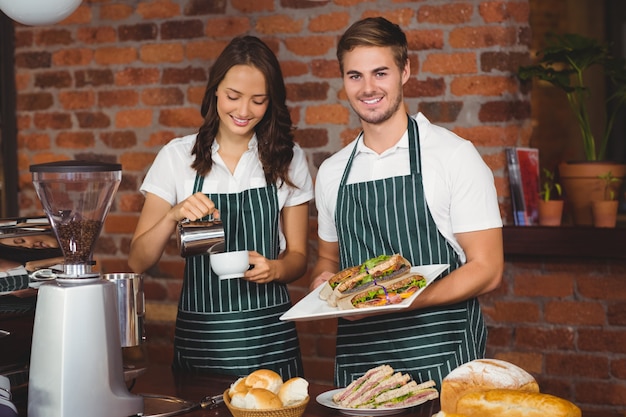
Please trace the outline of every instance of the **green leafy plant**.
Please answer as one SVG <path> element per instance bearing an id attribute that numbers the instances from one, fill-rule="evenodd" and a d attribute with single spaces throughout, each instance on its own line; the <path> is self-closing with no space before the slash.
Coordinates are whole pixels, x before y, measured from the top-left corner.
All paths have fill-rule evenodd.
<path id="1" fill-rule="evenodd" d="M 550 201 L 548 200 L 554 199 L 552 192 L 554 191 L 560 198 L 562 194 L 562 188 L 560 184 L 556 181 L 554 172 L 546 168 L 542 168 L 542 178 L 543 176 L 542 185 L 542 190 L 540 193 L 541 198 L 545 201 Z"/>
<path id="2" fill-rule="evenodd" d="M 611 171 L 597 177 L 604 181 L 604 194 L 605 200 L 615 200 L 616 196 L 616 193 L 613 187 L 614 184 L 619 183 L 620 179 L 613 176 Z"/>
<path id="3" fill-rule="evenodd" d="M 608 140 L 617 114 L 622 105 L 626 102 L 626 64 L 623 59 L 613 56 L 610 51 L 608 45 L 601 43 L 594 39 L 575 34 L 569 34 L 559 35 L 551 33 L 546 36 L 546 47 L 538 52 L 539 60 L 536 65 L 522 66 L 518 69 L 518 76 L 523 80 L 529 80 L 534 78 L 548 82 L 565 92 L 569 105 L 577 120 L 582 136 L 584 154 L 587 161 L 605 160 Z M 598 139 L 594 137 L 588 111 L 587 102 L 591 92 L 585 82 L 584 76 L 590 67 L 601 66 L 609 84 L 608 89 L 609 93 L 605 104 L 611 108 L 605 119 L 605 124 L 602 136 Z"/>

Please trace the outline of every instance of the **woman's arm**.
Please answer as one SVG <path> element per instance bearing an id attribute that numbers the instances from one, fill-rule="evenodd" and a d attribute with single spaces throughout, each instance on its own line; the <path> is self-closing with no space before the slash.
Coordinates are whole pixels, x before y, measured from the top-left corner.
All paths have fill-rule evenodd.
<path id="1" fill-rule="evenodd" d="M 205 194 L 198 192 L 189 197 L 173 207 L 166 201 L 152 193 L 147 193 L 146 198 L 131 244 L 128 262 L 131 269 L 137 273 L 143 273 L 158 262 L 179 221 L 185 219 L 196 220 L 212 213 L 217 217 L 220 217 L 213 203 Z"/>
<path id="2" fill-rule="evenodd" d="M 254 268 L 246 272 L 244 277 L 251 281 L 259 283 L 267 283 L 273 281 L 284 283 L 289 283 L 296 280 L 305 274 L 307 266 L 308 227 L 309 207 L 308 202 L 299 205 L 288 207 L 284 207 L 281 212 L 282 229 L 286 240 L 286 247 L 277 260 L 269 260 L 258 253 L 253 251 L 250 252 L 250 264 L 254 265 Z"/>

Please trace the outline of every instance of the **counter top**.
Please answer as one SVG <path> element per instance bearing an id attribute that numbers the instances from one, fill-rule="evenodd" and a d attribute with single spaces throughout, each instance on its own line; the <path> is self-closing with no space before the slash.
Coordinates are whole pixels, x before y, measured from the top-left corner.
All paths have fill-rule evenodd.
<path id="1" fill-rule="evenodd" d="M 168 366 L 150 366 L 145 373 L 137 378 L 131 392 L 137 394 L 157 394 L 173 396 L 193 402 L 199 402 L 206 396 L 221 395 L 230 385 L 234 381 L 233 377 L 221 376 L 211 376 L 195 374 L 174 374 Z M 310 399 L 303 417 L 328 417 L 338 415 L 337 411 L 318 404 L 315 398 L 320 394 L 335 387 L 311 384 L 309 388 Z M 411 409 L 406 413 L 402 416 L 421 417 L 430 417 L 439 410 L 439 401 L 429 401 L 421 405 Z M 199 409 L 180 415 L 192 417 L 232 417 L 225 405 L 222 404 L 213 409 Z"/>

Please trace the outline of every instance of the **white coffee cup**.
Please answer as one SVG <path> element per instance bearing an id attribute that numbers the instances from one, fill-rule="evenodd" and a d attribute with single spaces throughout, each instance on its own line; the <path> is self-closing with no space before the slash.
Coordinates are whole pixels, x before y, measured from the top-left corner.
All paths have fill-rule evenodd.
<path id="1" fill-rule="evenodd" d="M 214 272 L 218 275 L 220 279 L 226 279 L 239 278 L 243 277 L 245 272 L 249 269 L 249 255 L 247 250 L 241 250 L 241 251 L 213 253 L 210 254 L 210 265 Z"/>

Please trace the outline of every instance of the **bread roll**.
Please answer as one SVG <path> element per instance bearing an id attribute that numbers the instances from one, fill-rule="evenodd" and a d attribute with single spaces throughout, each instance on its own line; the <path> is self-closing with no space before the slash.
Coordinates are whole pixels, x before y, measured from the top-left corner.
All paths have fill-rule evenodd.
<path id="1" fill-rule="evenodd" d="M 234 395 L 238 393 L 242 393 L 244 394 L 248 391 L 249 387 L 247 387 L 245 383 L 246 377 L 242 377 L 238 379 L 233 383 L 232 383 L 229 389 L 229 395 L 232 399 Z"/>
<path id="2" fill-rule="evenodd" d="M 240 408 L 246 408 L 246 402 L 245 397 L 247 393 L 247 392 L 236 392 L 232 394 L 229 394 L 230 402 L 232 406 Z"/>
<path id="3" fill-rule="evenodd" d="M 532 392 L 539 392 L 539 387 L 534 377 L 520 367 L 505 361 L 494 359 L 477 359 L 461 365 L 448 374 L 442 381 L 440 395 L 441 410 L 447 413 L 453 413 L 458 412 L 456 404 L 461 397 L 467 393 L 492 389 L 508 389 Z"/>
<path id="4" fill-rule="evenodd" d="M 283 383 L 282 378 L 279 374 L 271 370 L 267 369 L 260 369 L 253 372 L 246 377 L 245 384 L 250 388 L 262 388 L 270 391 L 276 395 Z"/>
<path id="5" fill-rule="evenodd" d="M 485 391 L 473 392 L 463 395 L 457 403 L 457 412 L 469 417 L 581 417 L 581 410 L 569 401 L 552 395 L 533 392 L 525 392 L 516 390 L 496 389 Z"/>
<path id="6" fill-rule="evenodd" d="M 245 394 L 244 401 L 244 406 L 239 408 L 264 410 L 269 409 L 275 409 L 282 408 L 282 403 L 278 396 L 274 393 L 266 389 L 260 388 L 252 388 Z"/>
<path id="7" fill-rule="evenodd" d="M 279 388 L 278 396 L 284 406 L 293 406 L 302 403 L 308 396 L 308 389 L 309 383 L 305 379 L 298 377 L 294 377 L 284 382 L 280 389 Z"/>

